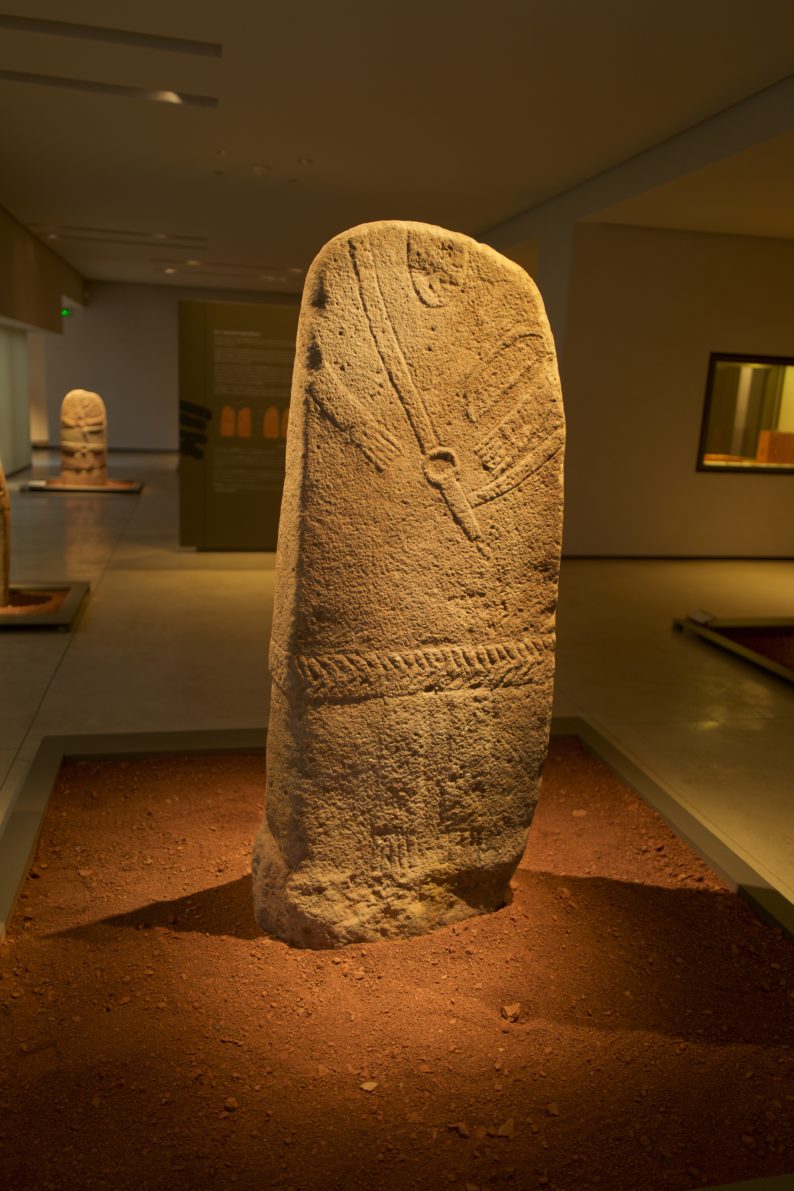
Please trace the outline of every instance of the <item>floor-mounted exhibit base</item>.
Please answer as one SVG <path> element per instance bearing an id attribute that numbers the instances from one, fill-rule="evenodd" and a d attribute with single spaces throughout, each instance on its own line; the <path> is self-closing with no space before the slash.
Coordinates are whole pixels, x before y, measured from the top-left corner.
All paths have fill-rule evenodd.
<path id="1" fill-rule="evenodd" d="M 0 630 L 45 629 L 56 629 L 68 632 L 75 623 L 90 588 L 87 582 L 50 582 L 30 584 L 13 585 L 11 589 L 11 600 L 9 605 L 0 607 Z"/>
<path id="2" fill-rule="evenodd" d="M 47 807 L 64 761 L 120 759 L 189 754 L 265 751 L 266 733 L 256 729 L 227 730 L 52 736 L 43 739 L 13 806 L 0 828 L 0 943 L 12 914 L 18 892 L 30 868 Z M 552 736 L 574 736 L 666 820 L 671 829 L 709 865 L 729 887 L 751 905 L 759 916 L 794 940 L 794 906 L 743 859 L 688 812 L 615 745 L 583 719 L 576 717 L 556 717 L 552 723 Z"/>
<path id="3" fill-rule="evenodd" d="M 722 619 L 703 612 L 696 612 L 684 618 L 678 618 L 673 621 L 674 627 L 680 631 L 686 630 L 719 647 L 789 682 L 794 682 L 794 620 L 787 618 Z"/>
<path id="4" fill-rule="evenodd" d="M 184 734 L 137 739 L 147 757 L 130 760 L 130 736 L 45 742 L 34 765 L 29 812 L 44 809 L 63 752 L 111 757 L 62 766 L 36 859 L 0 960 L 0 982 L 14 1044 L 3 1062 L 13 1113 L 30 1127 L 6 1132 L 3 1167 L 14 1186 L 55 1184 L 67 1191 L 106 1181 L 117 1191 L 135 1187 L 269 1186 L 324 1191 L 331 1187 L 575 1187 L 621 1191 L 682 1191 L 715 1184 L 769 1191 L 787 1186 L 780 1178 L 732 1184 L 728 1181 L 787 1169 L 794 1144 L 787 1095 L 789 989 L 794 986 L 792 946 L 768 928 L 613 773 L 570 736 L 553 739 L 538 811 L 509 907 L 427 935 L 329 952 L 296 951 L 256 930 L 251 907 L 250 846 L 259 821 L 264 770 L 261 733 Z M 183 755 L 197 741 L 204 750 L 226 744 L 226 751 Z"/>
<path id="5" fill-rule="evenodd" d="M 31 480 L 21 486 L 21 490 L 32 492 L 43 492 L 57 494 L 75 494 L 110 495 L 139 494 L 145 488 L 142 481 L 124 481 L 110 480 L 104 485 L 90 485 L 66 484 L 54 479 L 47 480 Z"/>

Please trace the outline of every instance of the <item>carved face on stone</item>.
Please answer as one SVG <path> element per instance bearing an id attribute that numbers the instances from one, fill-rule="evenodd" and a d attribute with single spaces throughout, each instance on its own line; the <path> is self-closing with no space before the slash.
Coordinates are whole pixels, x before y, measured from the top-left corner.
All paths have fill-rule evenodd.
<path id="1" fill-rule="evenodd" d="M 418 230 L 407 235 L 407 261 L 412 284 L 418 298 L 427 306 L 436 307 L 444 305 L 458 294 L 465 283 L 468 260 L 468 248 L 458 240 L 438 238 Z"/>
<path id="2" fill-rule="evenodd" d="M 78 389 L 69 392 L 64 398 L 61 409 L 61 421 L 63 426 L 91 431 L 105 430 L 107 420 L 105 406 L 101 397 L 94 392 Z"/>

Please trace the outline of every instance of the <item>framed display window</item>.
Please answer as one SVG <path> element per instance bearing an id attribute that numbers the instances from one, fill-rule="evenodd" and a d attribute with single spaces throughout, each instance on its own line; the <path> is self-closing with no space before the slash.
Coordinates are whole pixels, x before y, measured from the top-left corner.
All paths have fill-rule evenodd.
<path id="1" fill-rule="evenodd" d="M 712 353 L 710 357 L 697 465 L 698 470 L 713 472 L 745 472 L 794 473 L 794 358 L 723 353 Z"/>

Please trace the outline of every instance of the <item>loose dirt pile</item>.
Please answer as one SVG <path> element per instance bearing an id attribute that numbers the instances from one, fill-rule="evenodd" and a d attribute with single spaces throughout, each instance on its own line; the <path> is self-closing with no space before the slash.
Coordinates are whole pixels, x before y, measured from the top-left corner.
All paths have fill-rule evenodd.
<path id="1" fill-rule="evenodd" d="M 793 1170 L 794 948 L 762 923 L 615 777 L 571 740 L 554 740 L 527 854 L 514 881 L 514 901 L 501 911 L 424 937 L 323 952 L 296 951 L 259 933 L 251 912 L 250 849 L 261 811 L 264 760 L 252 755 L 67 764 L 50 808 L 36 862 L 0 958 L 0 1183 L 10 1190 L 293 1188 L 297 1191 L 528 1188 L 550 1191 L 676 1191 Z"/>

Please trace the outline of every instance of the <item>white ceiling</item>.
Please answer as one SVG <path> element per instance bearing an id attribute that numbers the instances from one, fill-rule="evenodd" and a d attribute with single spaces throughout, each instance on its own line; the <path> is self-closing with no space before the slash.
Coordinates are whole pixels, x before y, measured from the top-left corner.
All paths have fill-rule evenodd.
<path id="1" fill-rule="evenodd" d="M 299 290 L 303 271 L 326 238 L 360 221 L 391 217 L 427 220 L 476 235 L 786 77 L 794 70 L 794 4 L 789 0 L 755 0 L 751 13 L 746 0 L 477 0 L 310 0 L 289 4 L 258 0 L 168 3 L 161 0 L 73 0 L 67 9 L 48 0 L 0 1 L 0 202 L 87 277 L 261 290 Z M 705 229 L 794 236 L 792 137 L 774 143 L 614 208 L 610 220 Z M 2 26 L 2 14 L 221 44 L 220 57 Z M 217 107 L 155 102 L 124 93 L 106 94 L 9 78 L 9 72 L 218 99 Z M 714 194 L 733 196 L 714 213 Z"/>
<path id="2" fill-rule="evenodd" d="M 776 137 L 745 151 L 617 204 L 593 217 L 600 222 L 788 239 L 794 237 L 794 132 Z"/>

